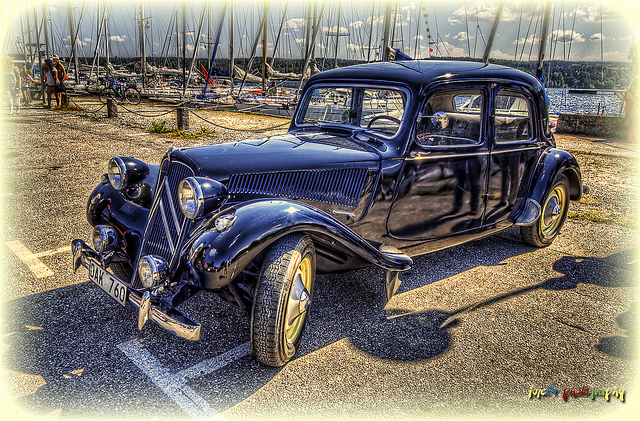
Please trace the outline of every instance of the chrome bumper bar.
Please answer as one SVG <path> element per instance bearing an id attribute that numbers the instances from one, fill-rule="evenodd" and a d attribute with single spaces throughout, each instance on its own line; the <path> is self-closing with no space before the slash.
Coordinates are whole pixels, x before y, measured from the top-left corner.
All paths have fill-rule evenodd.
<path id="1" fill-rule="evenodd" d="M 177 309 L 170 307 L 156 305 L 151 303 L 150 294 L 148 291 L 139 291 L 131 287 L 127 287 L 129 292 L 128 301 L 134 308 L 138 310 L 138 328 L 141 329 L 147 320 L 151 320 L 167 331 L 171 332 L 180 337 L 190 340 L 200 340 L 200 324 L 191 320 Z M 102 259 L 100 255 L 90 247 L 82 240 L 77 239 L 72 241 L 71 246 L 73 258 L 74 274 L 81 265 L 89 269 L 92 259 L 102 266 Z"/>

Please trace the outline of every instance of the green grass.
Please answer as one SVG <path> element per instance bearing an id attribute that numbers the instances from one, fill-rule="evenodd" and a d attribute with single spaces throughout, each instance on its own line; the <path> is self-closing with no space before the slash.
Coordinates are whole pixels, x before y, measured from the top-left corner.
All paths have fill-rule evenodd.
<path id="1" fill-rule="evenodd" d="M 604 217 L 595 213 L 587 211 L 588 212 L 578 212 L 570 211 L 567 216 L 569 219 L 581 221 L 589 221 L 599 223 L 611 223 L 612 220 Z"/>

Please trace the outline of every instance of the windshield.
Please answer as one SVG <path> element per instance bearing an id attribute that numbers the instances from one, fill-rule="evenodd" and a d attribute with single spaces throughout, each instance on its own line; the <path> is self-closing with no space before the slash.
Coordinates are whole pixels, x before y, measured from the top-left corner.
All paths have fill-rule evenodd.
<path id="1" fill-rule="evenodd" d="M 386 138 L 391 138 L 396 135 L 401 125 L 405 110 L 406 100 L 406 93 L 397 89 L 370 87 L 322 86 L 313 88 L 308 92 L 303 110 L 298 115 L 298 124 L 327 124 L 343 126 L 348 129 L 355 127 L 367 129 Z"/>

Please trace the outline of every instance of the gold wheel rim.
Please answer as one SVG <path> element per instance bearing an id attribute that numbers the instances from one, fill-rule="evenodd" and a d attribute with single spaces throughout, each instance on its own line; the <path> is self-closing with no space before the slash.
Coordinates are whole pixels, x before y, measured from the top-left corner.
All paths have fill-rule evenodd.
<path id="1" fill-rule="evenodd" d="M 543 209 L 544 214 L 541 220 L 541 230 L 544 237 L 551 237 L 557 233 L 562 223 L 562 217 L 566 204 L 567 197 L 565 189 L 560 186 L 556 186 L 546 200 Z"/>
<path id="2" fill-rule="evenodd" d="M 297 280 L 295 279 L 299 277 L 307 291 L 310 293 L 312 273 L 311 262 L 308 256 L 299 264 L 293 279 L 292 284 Z M 302 332 L 302 330 L 306 317 L 306 312 L 303 312 L 297 317 L 289 327 L 285 329 L 285 336 L 288 343 L 293 344 L 298 340 Z M 299 301 L 293 300 L 290 296 L 287 306 L 292 305 L 297 305 Z"/>

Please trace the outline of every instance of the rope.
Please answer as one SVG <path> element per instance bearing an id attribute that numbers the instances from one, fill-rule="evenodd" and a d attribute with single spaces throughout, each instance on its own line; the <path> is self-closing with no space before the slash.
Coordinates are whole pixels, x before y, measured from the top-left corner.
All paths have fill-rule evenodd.
<path id="1" fill-rule="evenodd" d="M 143 117 L 153 118 L 160 117 L 166 115 L 175 111 L 177 107 L 172 108 L 164 112 L 156 114 L 145 114 L 145 112 L 140 112 L 131 110 L 127 108 L 122 104 L 119 104 L 119 107 L 123 108 L 126 111 L 133 114 Z M 184 103 L 180 104 L 181 105 Z"/>
<path id="2" fill-rule="evenodd" d="M 95 114 L 106 106 L 106 104 L 104 104 L 100 107 L 95 110 L 92 110 L 86 109 L 82 107 L 77 103 L 74 101 L 70 95 L 67 95 L 68 98 L 70 102 L 72 102 L 76 107 L 82 111 L 93 114 Z"/>
<path id="3" fill-rule="evenodd" d="M 224 129 L 233 131 L 248 132 L 263 132 L 273 130 L 290 124 L 290 122 L 283 123 L 278 125 L 259 129 L 243 129 L 227 127 L 213 122 L 202 117 L 190 109 L 189 108 L 189 112 L 197 117 L 202 120 L 216 127 Z"/>

